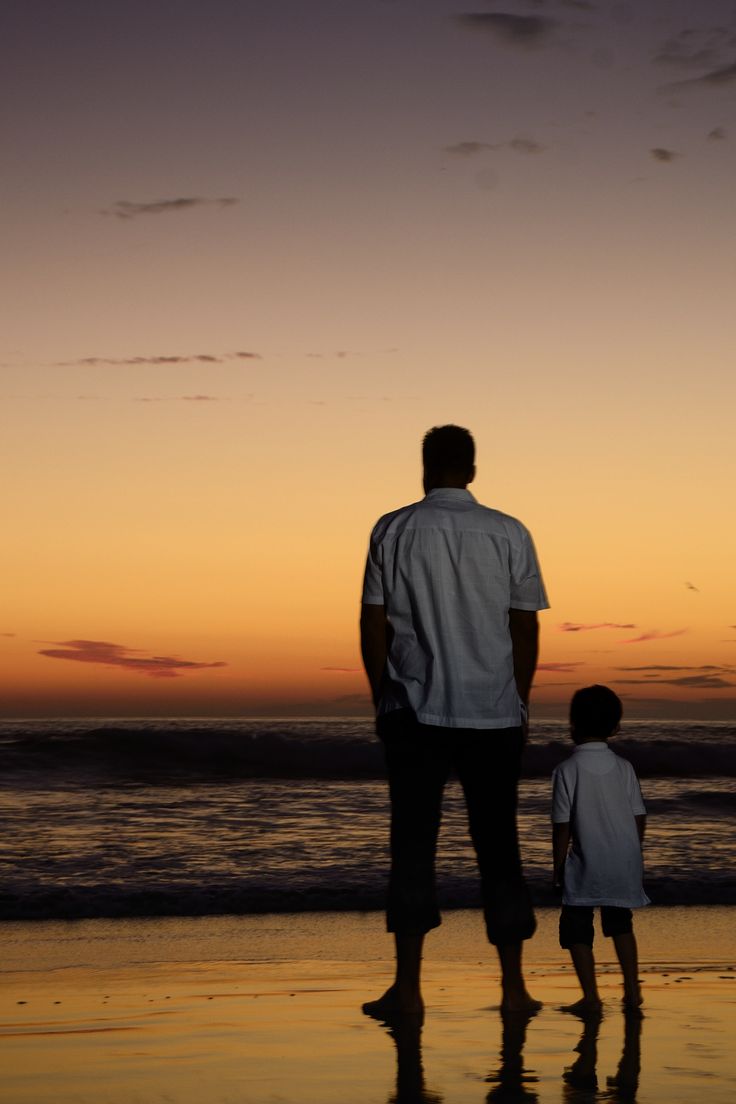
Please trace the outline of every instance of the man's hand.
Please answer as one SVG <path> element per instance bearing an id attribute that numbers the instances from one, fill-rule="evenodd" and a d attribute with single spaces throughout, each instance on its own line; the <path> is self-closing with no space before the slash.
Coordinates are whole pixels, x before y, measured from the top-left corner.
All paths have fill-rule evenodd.
<path id="1" fill-rule="evenodd" d="M 511 608 L 509 612 L 509 628 L 512 644 L 514 675 L 519 695 L 523 703 L 527 706 L 538 658 L 538 640 L 539 636 L 538 617 L 536 612 Z"/>
<path id="2" fill-rule="evenodd" d="M 361 608 L 360 626 L 361 650 L 364 665 L 371 689 L 374 705 L 378 706 L 387 661 L 389 624 L 384 606 L 363 604 Z"/>

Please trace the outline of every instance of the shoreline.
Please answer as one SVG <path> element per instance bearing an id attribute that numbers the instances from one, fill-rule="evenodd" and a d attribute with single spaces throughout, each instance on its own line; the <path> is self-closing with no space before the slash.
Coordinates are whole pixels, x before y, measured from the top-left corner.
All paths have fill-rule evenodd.
<path id="1" fill-rule="evenodd" d="M 337 913 L 135 921 L 63 921 L 1 924 L 0 1048 L 6 1104 L 191 1104 L 345 1104 L 484 1104 L 496 1100 L 546 1104 L 594 1100 L 589 1086 L 619 1079 L 605 1097 L 646 1104 L 731 1104 L 736 1088 L 731 1040 L 736 1026 L 736 969 L 733 965 L 734 909 L 695 906 L 691 909 L 640 909 L 638 931 L 645 1002 L 642 1019 L 622 1015 L 620 981 L 609 940 L 596 939 L 604 1017 L 589 1024 L 559 1010 L 577 998 L 577 981 L 565 953 L 555 947 L 557 910 L 540 910 L 538 935 L 525 947 L 525 967 L 530 990 L 545 1006 L 532 1019 L 499 1016 L 499 971 L 477 911 L 446 914 L 443 926 L 428 937 L 424 987 L 428 1011 L 423 1031 L 390 1030 L 361 1014 L 361 1002 L 379 995 L 391 977 L 391 944 L 381 914 Z"/>

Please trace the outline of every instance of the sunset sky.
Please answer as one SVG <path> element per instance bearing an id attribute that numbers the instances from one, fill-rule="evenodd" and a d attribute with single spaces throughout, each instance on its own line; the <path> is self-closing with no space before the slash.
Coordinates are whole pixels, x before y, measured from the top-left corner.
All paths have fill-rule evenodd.
<path id="1" fill-rule="evenodd" d="M 555 716 L 576 686 L 605 680 L 624 697 L 627 716 L 730 718 L 736 707 L 734 290 L 736 271 L 736 5 L 730 0 L 527 0 L 124 0 L 8 0 L 0 13 L 3 227 L 0 347 L 3 495 L 0 709 L 4 716 L 332 714 L 369 712 L 356 632 L 367 535 L 379 515 L 421 497 L 420 440 L 428 427 L 452 421 L 472 429 L 478 448 L 477 498 L 524 520 L 534 535 L 552 608 L 542 614 L 542 653 L 533 706 L 538 716 Z"/>

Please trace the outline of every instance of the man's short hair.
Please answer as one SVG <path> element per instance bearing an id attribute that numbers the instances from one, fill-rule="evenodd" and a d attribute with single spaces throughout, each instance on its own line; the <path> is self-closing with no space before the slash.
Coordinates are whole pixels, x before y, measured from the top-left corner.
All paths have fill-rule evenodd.
<path id="1" fill-rule="evenodd" d="M 422 457 L 425 470 L 434 474 L 445 475 L 471 475 L 475 460 L 475 445 L 472 435 L 467 429 L 451 424 L 431 428 L 424 436 L 422 447 Z"/>
<path id="2" fill-rule="evenodd" d="M 622 717 L 623 711 L 621 700 L 611 689 L 602 685 L 597 684 L 578 690 L 573 696 L 570 707 L 570 724 L 574 728 L 576 739 L 605 739 L 612 735 L 617 729 Z"/>

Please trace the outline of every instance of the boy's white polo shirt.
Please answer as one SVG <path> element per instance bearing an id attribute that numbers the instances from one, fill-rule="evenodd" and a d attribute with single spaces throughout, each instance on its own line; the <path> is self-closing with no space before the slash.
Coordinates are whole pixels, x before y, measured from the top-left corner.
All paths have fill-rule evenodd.
<path id="1" fill-rule="evenodd" d="M 640 842 L 635 817 L 646 813 L 636 773 L 630 763 L 616 754 L 603 742 L 591 742 L 577 746 L 571 756 L 557 767 L 553 774 L 553 799 L 552 820 L 556 823 L 571 823 L 572 847 L 565 864 L 563 904 L 582 906 L 640 907 L 650 903 L 642 887 L 643 867 Z"/>

